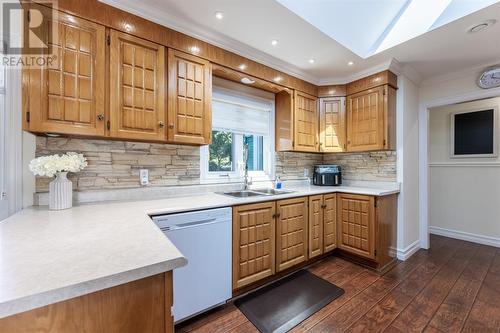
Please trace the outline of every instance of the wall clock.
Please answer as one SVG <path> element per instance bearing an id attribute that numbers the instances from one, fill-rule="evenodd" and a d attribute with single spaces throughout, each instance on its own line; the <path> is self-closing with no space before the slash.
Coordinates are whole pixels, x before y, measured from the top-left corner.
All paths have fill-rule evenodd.
<path id="1" fill-rule="evenodd" d="M 486 89 L 498 87 L 500 87 L 500 65 L 486 69 L 482 74 L 481 74 L 479 78 L 477 83 L 480 88 Z"/>

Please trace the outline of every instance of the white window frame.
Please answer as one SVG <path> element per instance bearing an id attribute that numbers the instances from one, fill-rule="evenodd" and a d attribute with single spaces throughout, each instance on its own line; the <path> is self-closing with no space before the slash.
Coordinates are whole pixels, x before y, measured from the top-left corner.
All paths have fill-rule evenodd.
<path id="1" fill-rule="evenodd" d="M 4 102 L 4 112 L 0 113 L 1 129 L 0 148 L 1 152 L 0 161 L 0 192 L 5 193 L 3 200 L 0 197 L 0 222 L 7 217 L 22 209 L 23 205 L 23 181 L 25 178 L 22 173 L 27 167 L 23 162 L 23 143 L 22 120 L 22 88 L 21 67 L 5 67 L 4 86 L 1 93 L 5 95 Z M 14 36 L 16 39 L 20 36 Z"/>
<path id="2" fill-rule="evenodd" d="M 200 147 L 200 184 L 227 183 L 233 183 L 242 182 L 244 178 L 243 150 L 234 149 L 236 147 L 243 147 L 243 134 L 252 135 L 253 133 L 250 132 L 246 133 L 236 133 L 233 138 L 233 157 L 233 166 L 234 170 L 231 172 L 209 172 L 209 146 L 207 145 Z M 263 165 L 263 171 L 248 171 L 249 177 L 255 182 L 272 181 L 275 177 L 275 138 L 274 134 L 275 118 L 275 101 L 240 92 L 235 92 L 230 89 L 218 87 L 217 90 L 229 93 L 229 94 L 243 98 L 247 97 L 254 100 L 258 100 L 267 103 L 270 109 L 269 124 L 269 132 L 264 136 Z M 233 101 L 227 101 L 213 97 L 212 99 L 218 101 L 234 103 Z M 223 130 L 228 130 L 226 129 L 212 128 L 212 131 Z M 237 103 L 241 106 L 245 106 L 244 103 Z M 253 106 L 248 107 L 255 108 Z"/>
<path id="3" fill-rule="evenodd" d="M 2 220 L 9 216 L 9 201 L 7 195 L 7 161 L 7 150 L 6 152 L 7 144 L 6 146 L 8 124 L 7 123 L 6 87 L 7 81 L 6 68 L 3 68 L 3 72 L 0 64 L 0 80 L 2 80 L 4 84 L 0 86 L 0 97 L 4 96 L 0 100 L 0 220 Z"/>

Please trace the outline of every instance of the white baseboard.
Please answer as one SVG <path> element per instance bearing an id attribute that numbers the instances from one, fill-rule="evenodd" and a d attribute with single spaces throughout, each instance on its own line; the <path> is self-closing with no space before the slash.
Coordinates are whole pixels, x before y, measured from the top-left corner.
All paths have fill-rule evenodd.
<path id="1" fill-rule="evenodd" d="M 429 231 L 431 234 L 453 238 L 454 238 L 470 242 L 498 247 L 500 247 L 500 238 L 481 235 L 475 234 L 468 232 L 443 228 L 430 226 Z"/>
<path id="2" fill-rule="evenodd" d="M 403 249 L 395 249 L 396 254 L 398 259 L 404 261 L 411 257 L 411 256 L 421 248 L 420 245 L 420 240 L 416 241 L 405 248 Z"/>
<path id="3" fill-rule="evenodd" d="M 442 228 L 439 227 L 429 226 L 429 233 L 433 234 L 453 238 L 471 242 L 497 247 L 500 247 L 500 238 L 493 237 L 470 233 L 461 231 Z"/>

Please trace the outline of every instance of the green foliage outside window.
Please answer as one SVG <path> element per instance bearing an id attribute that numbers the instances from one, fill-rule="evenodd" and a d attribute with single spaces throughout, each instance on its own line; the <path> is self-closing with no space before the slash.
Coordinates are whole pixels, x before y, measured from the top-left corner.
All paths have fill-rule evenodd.
<path id="1" fill-rule="evenodd" d="M 233 141 L 233 135 L 231 132 L 219 131 L 213 131 L 212 139 L 212 143 L 209 147 L 209 171 L 216 172 L 233 171 L 232 151 Z"/>

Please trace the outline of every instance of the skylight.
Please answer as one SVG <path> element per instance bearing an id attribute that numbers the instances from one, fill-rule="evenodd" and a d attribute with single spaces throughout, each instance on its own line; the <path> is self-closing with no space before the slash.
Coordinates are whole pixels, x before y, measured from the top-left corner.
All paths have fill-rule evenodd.
<path id="1" fill-rule="evenodd" d="M 401 14 L 395 21 L 393 25 L 385 36 L 380 44 L 376 49 L 374 53 L 377 53 L 402 43 L 408 40 L 427 32 L 444 11 L 450 4 L 453 0 L 412 0 Z"/>
<path id="2" fill-rule="evenodd" d="M 366 58 L 400 44 L 462 17 L 500 1 L 500 0 L 360 0 L 356 1 L 336 0 L 276 0 L 285 7 L 361 57 Z"/>

